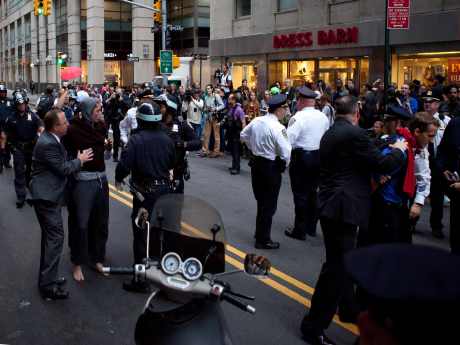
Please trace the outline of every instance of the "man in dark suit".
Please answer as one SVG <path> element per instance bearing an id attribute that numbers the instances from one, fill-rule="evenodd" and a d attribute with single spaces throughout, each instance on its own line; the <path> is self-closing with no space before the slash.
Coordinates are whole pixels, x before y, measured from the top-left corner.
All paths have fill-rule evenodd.
<path id="1" fill-rule="evenodd" d="M 336 102 L 337 117 L 333 126 L 324 135 L 320 144 L 320 179 L 318 201 L 320 221 L 324 239 L 326 254 L 326 260 L 322 268 L 312 299 L 310 313 L 305 316 L 302 322 L 301 330 L 306 341 L 313 345 L 322 344 L 335 344 L 324 335 L 324 330 L 328 328 L 338 308 L 341 320 L 345 322 L 355 322 L 358 311 L 354 301 L 353 290 L 353 285 L 346 277 L 343 258 L 346 253 L 354 249 L 357 231 L 358 227 L 367 227 L 370 213 L 371 173 L 389 173 L 403 162 L 404 153 L 407 149 L 407 142 L 397 142 L 392 145 L 393 151 L 384 157 L 378 149 L 369 139 L 365 130 L 358 127 L 359 116 L 357 98 L 348 95 L 340 98 Z"/>
<path id="2" fill-rule="evenodd" d="M 67 162 L 67 153 L 60 141 L 67 131 L 68 125 L 64 112 L 56 109 L 48 112 L 44 119 L 45 131 L 38 140 L 33 153 L 33 168 L 31 184 L 31 197 L 42 232 L 40 265 L 39 274 L 39 289 L 43 298 L 52 300 L 59 299 L 64 299 L 68 297 L 68 292 L 64 291 L 61 286 L 66 282 L 64 278 L 58 278 L 58 266 L 64 240 L 64 231 L 61 210 L 64 201 L 64 195 L 68 176 L 78 171 L 85 162 L 92 160 L 92 149 L 79 153 L 77 159 Z"/>

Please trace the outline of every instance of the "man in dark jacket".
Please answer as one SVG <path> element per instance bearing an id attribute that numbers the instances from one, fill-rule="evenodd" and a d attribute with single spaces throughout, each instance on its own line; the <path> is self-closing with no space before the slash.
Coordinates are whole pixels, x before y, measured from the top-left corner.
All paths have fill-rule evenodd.
<path id="1" fill-rule="evenodd" d="M 66 282 L 64 278 L 58 278 L 58 266 L 64 240 L 64 231 L 61 210 L 63 204 L 66 185 L 68 176 L 80 170 L 82 165 L 86 162 L 92 160 L 92 149 L 86 150 L 78 154 L 77 158 L 71 161 L 67 161 L 67 153 L 60 140 L 67 133 L 68 123 L 62 110 L 52 110 L 44 117 L 45 131 L 38 140 L 33 153 L 33 168 L 31 184 L 31 195 L 36 214 L 42 230 L 40 267 L 39 274 L 39 287 L 42 297 L 46 299 L 64 299 L 68 297 L 68 293 L 62 289 L 61 285 Z"/>
<path id="2" fill-rule="evenodd" d="M 337 117 L 333 126 L 326 133 L 321 140 L 320 149 L 319 215 L 326 249 L 326 261 L 323 265 L 312 300 L 310 313 L 305 316 L 302 322 L 301 330 L 306 340 L 312 345 L 327 344 L 334 344 L 324 334 L 324 330 L 328 328 L 339 305 L 339 315 L 343 321 L 353 321 L 357 314 L 357 309 L 354 303 L 352 283 L 346 280 L 343 260 L 344 254 L 354 249 L 357 230 L 358 227 L 367 227 L 369 219 L 371 187 L 371 174 L 376 172 L 383 173 L 389 173 L 403 162 L 404 153 L 407 149 L 407 142 L 398 142 L 393 145 L 394 150 L 384 157 L 366 135 L 366 131 L 358 127 L 359 116 L 357 98 L 350 96 L 343 96 L 336 101 Z"/>

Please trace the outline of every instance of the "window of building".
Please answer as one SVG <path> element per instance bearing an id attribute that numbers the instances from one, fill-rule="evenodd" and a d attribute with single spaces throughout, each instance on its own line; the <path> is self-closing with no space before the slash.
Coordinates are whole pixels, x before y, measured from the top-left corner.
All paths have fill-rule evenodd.
<path id="1" fill-rule="evenodd" d="M 251 0 L 236 0 L 236 16 L 237 18 L 245 16 L 250 16 L 251 14 Z"/>
<path id="2" fill-rule="evenodd" d="M 278 0 L 278 11 L 284 11 L 294 9 L 296 9 L 298 4 L 296 3 L 299 1 L 295 0 Z"/>

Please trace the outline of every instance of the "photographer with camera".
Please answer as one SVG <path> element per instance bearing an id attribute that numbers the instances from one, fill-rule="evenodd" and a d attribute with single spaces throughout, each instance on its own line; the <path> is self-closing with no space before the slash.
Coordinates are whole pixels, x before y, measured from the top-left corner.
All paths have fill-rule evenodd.
<path id="1" fill-rule="evenodd" d="M 204 103 L 200 96 L 201 96 L 201 90 L 197 89 L 193 89 L 192 91 L 187 91 L 185 96 L 185 100 L 182 105 L 182 111 L 186 112 L 186 116 L 187 120 L 193 128 L 197 137 L 201 139 L 202 131 L 202 112 L 204 108 Z"/>
<path id="2" fill-rule="evenodd" d="M 107 102 L 106 113 L 108 125 L 112 126 L 113 136 L 113 161 L 118 163 L 118 155 L 121 142 L 120 123 L 124 118 L 128 108 L 127 104 L 123 101 L 122 92 L 119 88 L 116 92 L 111 95 Z"/>
<path id="3" fill-rule="evenodd" d="M 205 120 L 204 137 L 202 151 L 202 156 L 205 157 L 207 156 L 211 158 L 221 157 L 223 154 L 220 150 L 220 143 L 221 139 L 220 134 L 220 122 L 223 120 L 222 115 L 222 111 L 225 107 L 222 99 L 218 93 L 217 94 L 210 83 L 206 88 L 206 93 L 204 101 L 205 105 L 204 112 L 205 116 Z M 212 132 L 214 136 L 214 148 L 212 153 L 209 152 L 209 146 Z"/>

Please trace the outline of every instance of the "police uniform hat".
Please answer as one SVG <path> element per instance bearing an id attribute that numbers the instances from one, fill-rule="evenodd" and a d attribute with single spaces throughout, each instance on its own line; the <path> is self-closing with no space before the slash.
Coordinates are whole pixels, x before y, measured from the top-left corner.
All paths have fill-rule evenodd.
<path id="1" fill-rule="evenodd" d="M 163 94 L 162 94 L 152 99 L 158 104 L 162 104 L 166 105 L 166 107 L 170 108 L 174 111 L 177 111 L 178 106 L 171 95 Z"/>
<path id="2" fill-rule="evenodd" d="M 439 102 L 441 99 L 440 95 L 434 94 L 436 93 L 431 90 L 429 90 L 422 95 L 422 100 L 425 102 Z"/>
<path id="3" fill-rule="evenodd" d="M 148 122 L 158 122 L 162 120 L 162 114 L 161 114 L 159 106 L 157 104 L 143 103 L 138 107 L 136 115 L 137 119 Z"/>
<path id="4" fill-rule="evenodd" d="M 152 90 L 148 88 L 149 89 L 144 90 L 144 92 L 142 92 L 139 96 L 139 98 L 153 98 L 153 94 Z"/>
<path id="5" fill-rule="evenodd" d="M 309 88 L 305 86 L 298 88 L 298 95 L 301 97 L 311 99 L 316 99 L 318 95 L 318 94 L 313 91 Z"/>
<path id="6" fill-rule="evenodd" d="M 367 310 L 371 319 L 394 336 L 402 344 L 426 345 L 452 343 L 452 336 L 457 333 L 458 321 L 454 315 L 460 306 L 460 256 L 453 255 L 446 251 L 433 247 L 403 244 L 384 244 L 356 250 L 346 255 L 345 260 L 345 268 L 350 277 L 363 292 L 367 303 Z"/>
<path id="7" fill-rule="evenodd" d="M 389 105 L 386 110 L 384 114 L 384 120 L 400 119 L 401 120 L 409 120 L 413 117 L 412 116 L 406 109 L 400 106 L 394 105 Z"/>
<path id="8" fill-rule="evenodd" d="M 278 94 L 273 96 L 272 96 L 267 103 L 270 112 L 274 112 L 273 111 L 287 103 L 287 96 L 284 94 Z"/>

